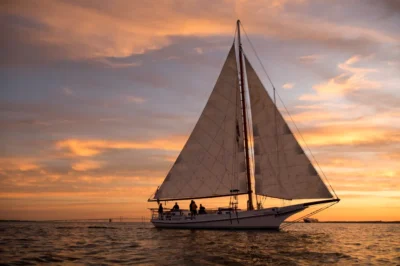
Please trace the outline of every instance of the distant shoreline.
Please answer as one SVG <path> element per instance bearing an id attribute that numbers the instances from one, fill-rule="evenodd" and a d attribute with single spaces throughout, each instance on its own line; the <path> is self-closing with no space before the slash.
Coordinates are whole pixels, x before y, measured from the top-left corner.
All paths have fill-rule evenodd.
<path id="1" fill-rule="evenodd" d="M 313 224 L 316 223 L 366 223 L 371 224 L 388 223 L 400 223 L 400 221 L 319 221 L 317 222 L 312 222 Z M 294 222 L 288 221 L 286 222 L 288 223 L 292 223 Z M 303 223 L 302 221 L 301 223 Z"/>
<path id="2" fill-rule="evenodd" d="M 96 219 L 91 221 L 90 219 L 86 220 L 82 219 L 83 220 L 74 220 L 70 219 L 72 220 L 0 220 L 0 223 L 13 222 L 19 222 L 23 223 L 32 222 L 38 223 L 45 222 L 108 222 L 108 219 L 103 221 L 103 219 Z M 358 223 L 377 224 L 400 224 L 400 221 L 318 221 L 311 224 L 326 223 Z M 298 222 L 286 221 L 283 223 L 305 223 L 303 222 Z M 134 221 L 123 221 L 126 222 L 133 222 L 138 223 L 139 221 L 138 222 Z M 115 222 L 119 222 L 117 219 Z"/>

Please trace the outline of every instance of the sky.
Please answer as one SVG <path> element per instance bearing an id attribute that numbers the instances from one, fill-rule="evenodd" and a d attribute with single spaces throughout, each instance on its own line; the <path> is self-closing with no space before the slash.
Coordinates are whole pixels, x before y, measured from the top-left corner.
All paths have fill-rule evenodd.
<path id="1" fill-rule="evenodd" d="M 314 1 L 310 0 L 228 1 L 122 1 L 30 0 L 24 1 L 2 1 L 0 5 L 0 29 L 2 33 L 0 50 L 0 219 L 74 219 L 120 217 L 149 217 L 148 208 L 157 206 L 146 201 L 162 182 L 191 132 L 211 92 L 232 43 L 237 19 L 241 21 L 264 66 L 295 123 L 289 122 L 291 129 L 297 127 L 342 202 L 316 216 L 321 220 L 400 220 L 400 2 L 396 0 L 382 0 Z M 272 89 L 243 33 L 243 48 L 270 94 Z M 229 199 L 221 198 L 207 203 L 206 207 L 226 205 Z M 266 199 L 264 206 L 291 203 Z"/>

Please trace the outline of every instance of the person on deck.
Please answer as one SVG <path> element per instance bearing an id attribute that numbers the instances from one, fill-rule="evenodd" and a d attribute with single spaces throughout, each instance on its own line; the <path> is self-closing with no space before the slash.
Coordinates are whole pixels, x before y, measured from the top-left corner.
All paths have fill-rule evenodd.
<path id="1" fill-rule="evenodd" d="M 176 202 L 172 209 L 172 210 L 177 211 L 179 211 L 179 205 L 176 203 L 178 202 Z"/>
<path id="2" fill-rule="evenodd" d="M 205 208 L 206 207 L 202 206 L 202 204 L 200 204 L 199 212 L 199 216 L 201 214 L 206 214 Z"/>
<path id="3" fill-rule="evenodd" d="M 162 203 L 160 203 L 159 206 L 158 210 L 159 218 L 160 219 L 162 220 L 163 210 Z"/>
<path id="4" fill-rule="evenodd" d="M 197 206 L 195 202 L 195 201 L 192 200 L 190 207 L 192 215 L 193 216 L 195 216 L 197 213 Z"/>

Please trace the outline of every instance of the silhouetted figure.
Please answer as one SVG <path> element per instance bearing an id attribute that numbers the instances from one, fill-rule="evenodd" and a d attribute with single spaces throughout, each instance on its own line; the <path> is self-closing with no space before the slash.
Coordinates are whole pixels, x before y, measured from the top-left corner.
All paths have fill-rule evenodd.
<path id="1" fill-rule="evenodd" d="M 176 211 L 180 211 L 178 210 L 180 209 L 178 204 L 176 203 L 178 202 L 176 202 L 172 209 L 172 210 Z"/>
<path id="2" fill-rule="evenodd" d="M 159 206 L 158 210 L 159 218 L 160 219 L 162 220 L 163 210 L 162 203 L 160 203 Z"/>
<path id="3" fill-rule="evenodd" d="M 197 213 L 197 206 L 195 202 L 195 201 L 192 200 L 190 206 L 190 208 L 192 216 L 195 216 Z"/>
<path id="4" fill-rule="evenodd" d="M 201 214 L 206 214 L 205 208 L 206 207 L 202 206 L 202 204 L 200 204 L 199 212 L 199 216 Z"/>

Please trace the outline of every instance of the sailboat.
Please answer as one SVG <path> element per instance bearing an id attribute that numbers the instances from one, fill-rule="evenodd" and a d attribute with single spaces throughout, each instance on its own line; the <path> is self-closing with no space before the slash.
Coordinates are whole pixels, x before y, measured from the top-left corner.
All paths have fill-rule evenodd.
<path id="1" fill-rule="evenodd" d="M 220 208 L 197 215 L 187 210 L 174 209 L 160 213 L 157 208 L 151 209 L 153 213 L 151 221 L 156 228 L 214 229 L 279 229 L 282 223 L 289 217 L 314 205 L 340 202 L 338 196 L 333 196 L 296 139 L 277 107 L 274 94 L 273 101 L 243 51 L 240 34 L 240 23 L 238 19 L 235 37 L 219 76 L 207 103 L 187 141 L 162 184 L 148 201 L 161 203 L 169 201 L 192 200 L 220 197 L 230 197 L 230 207 Z M 258 201 L 254 208 L 254 195 L 289 200 L 309 200 L 305 202 L 281 207 L 263 208 Z M 247 210 L 238 209 L 238 195 L 247 195 Z"/>

